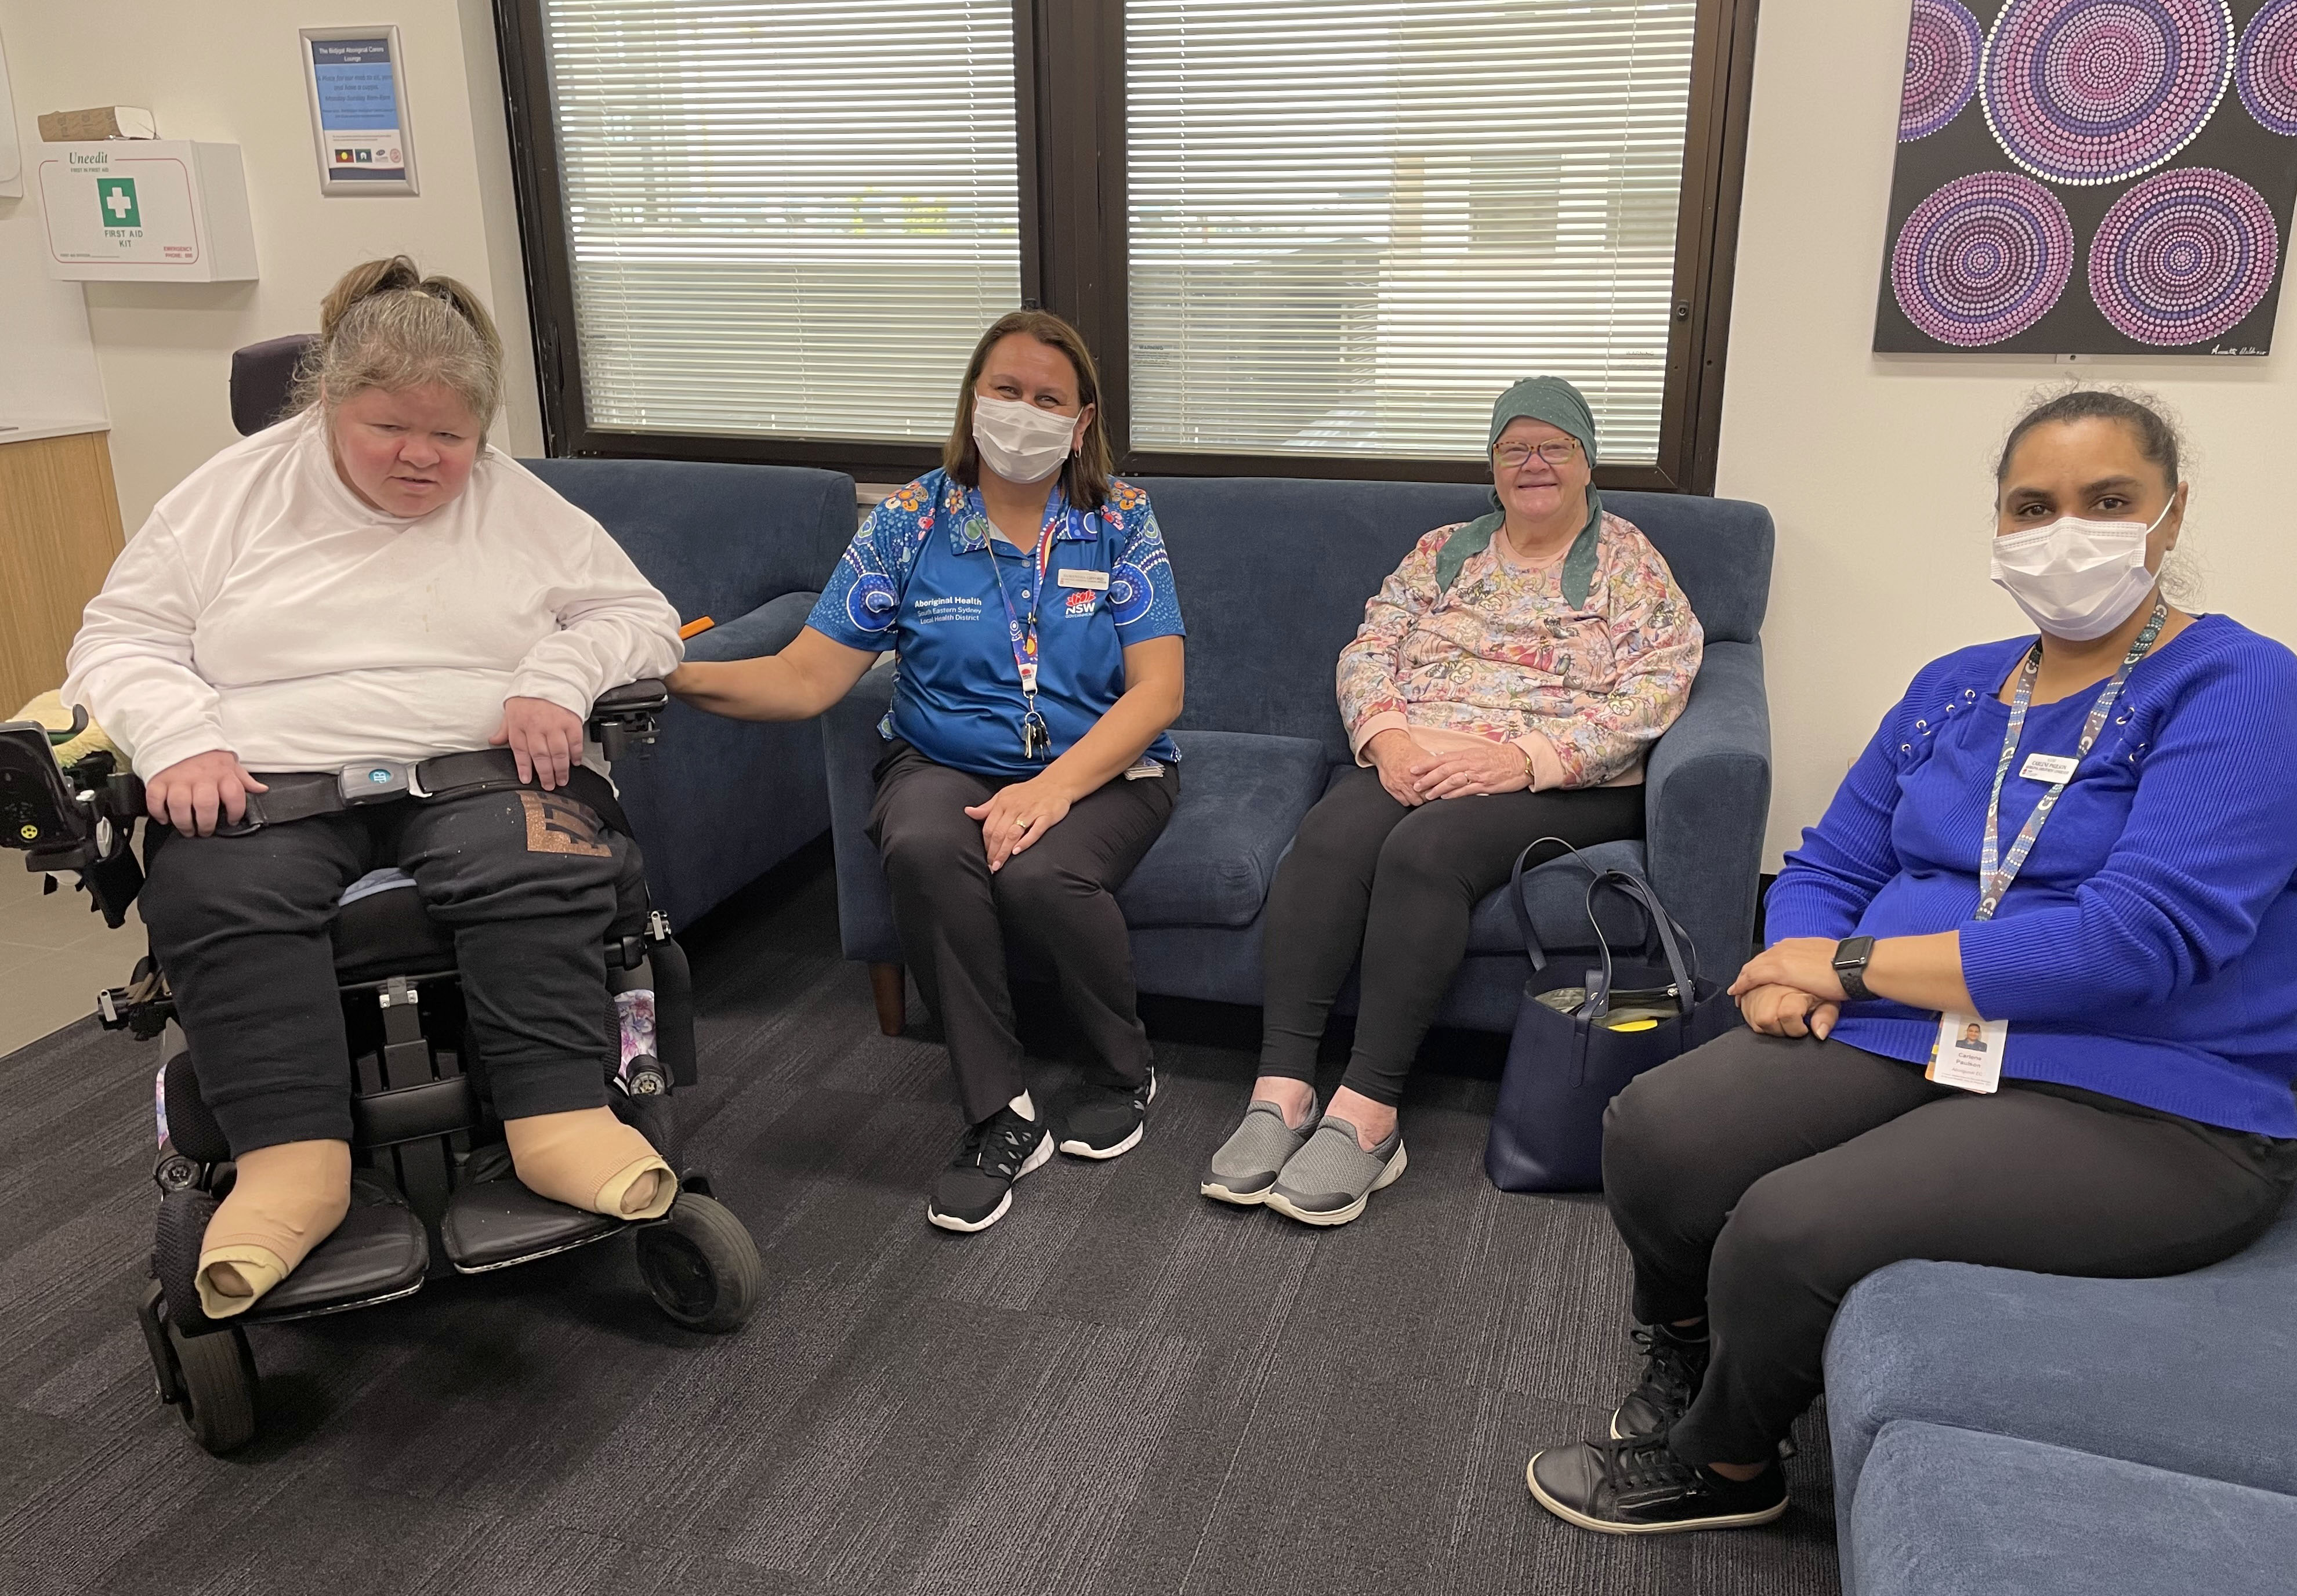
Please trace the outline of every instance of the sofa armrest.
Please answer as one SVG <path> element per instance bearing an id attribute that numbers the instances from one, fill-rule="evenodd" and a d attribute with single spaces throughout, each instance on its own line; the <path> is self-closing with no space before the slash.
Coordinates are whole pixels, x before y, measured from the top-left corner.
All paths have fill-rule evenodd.
<path id="1" fill-rule="evenodd" d="M 768 601 L 746 613 L 700 632 L 686 642 L 685 659 L 698 662 L 721 662 L 762 657 L 780 652 L 797 638 L 819 596 L 812 591 L 793 591 Z"/>
<path id="2" fill-rule="evenodd" d="M 842 947 L 847 958 L 868 962 L 901 962 L 902 956 L 880 856 L 866 828 L 875 794 L 874 770 L 887 747 L 877 728 L 892 703 L 894 676 L 893 657 L 889 653 L 867 672 L 846 697 L 821 716 L 821 732 L 827 774 Z"/>
<path id="3" fill-rule="evenodd" d="M 2004 1435 L 2297 1496 L 2297 1452 L 2289 1446 L 2289 1415 L 2297 1411 L 2297 1332 L 2289 1328 L 2288 1304 L 2297 1297 L 2297 1209 L 2291 1210 L 2243 1254 L 2186 1275 L 2137 1279 L 2074 1278 L 1930 1260 L 1896 1263 L 1865 1278 L 1848 1294 L 1829 1333 L 1824 1362 L 1840 1527 L 1846 1537 L 1867 1454 L 1885 1425 L 1905 1419 Z"/>
<path id="4" fill-rule="evenodd" d="M 1649 876 L 1666 905 L 1692 935 L 1704 975 L 1727 985 L 1750 957 L 1771 786 L 1770 732 L 1760 644 L 1725 642 L 1709 645 L 1684 714 L 1658 741 L 1646 769 L 1646 853 Z"/>

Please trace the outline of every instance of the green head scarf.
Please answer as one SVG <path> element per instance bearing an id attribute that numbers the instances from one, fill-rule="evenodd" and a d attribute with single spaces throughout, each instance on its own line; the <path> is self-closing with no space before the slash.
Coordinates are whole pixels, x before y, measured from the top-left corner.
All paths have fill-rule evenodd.
<path id="1" fill-rule="evenodd" d="M 1543 375 L 1519 381 L 1494 402 L 1487 439 L 1487 456 L 1511 422 L 1527 417 L 1555 427 L 1578 440 L 1592 469 L 1598 460 L 1595 422 L 1582 393 L 1567 380 Z M 1596 564 L 1602 512 L 1601 495 L 1591 481 L 1587 490 L 1588 518 L 1565 557 L 1560 576 L 1563 596 L 1574 606 L 1585 605 Z M 1486 549 L 1505 522 L 1504 506 L 1495 486 L 1491 496 L 1494 511 L 1460 528 L 1437 555 L 1437 575 L 1439 590 L 1447 591 L 1468 559 Z"/>

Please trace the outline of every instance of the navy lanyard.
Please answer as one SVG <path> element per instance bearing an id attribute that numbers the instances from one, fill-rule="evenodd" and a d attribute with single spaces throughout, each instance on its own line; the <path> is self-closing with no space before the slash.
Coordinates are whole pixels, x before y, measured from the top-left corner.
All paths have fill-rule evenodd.
<path id="1" fill-rule="evenodd" d="M 1025 704 L 1021 728 L 1024 758 L 1050 759 L 1051 740 L 1050 728 L 1036 708 L 1040 656 L 1038 623 L 1054 534 L 1050 524 L 1041 525 L 1034 557 L 1037 580 L 1027 616 L 1025 632 L 1021 618 L 1017 614 L 1002 580 L 1001 565 L 992 546 L 986 548 L 1009 623 L 1009 638 Z M 993 544 L 993 531 L 984 541 Z"/>
<path id="2" fill-rule="evenodd" d="M 1998 858 L 1998 822 L 2002 788 L 2017 749 L 2042 657 L 2042 645 L 2038 638 L 2021 670 L 1989 800 L 1980 860 L 1981 897 L 1974 918 L 1988 921 L 2021 870 L 2034 843 L 2067 784 L 2063 778 L 2050 786 L 2015 838 L 2006 859 Z M 2133 667 L 2149 653 L 2167 620 L 2168 605 L 2158 600 L 2146 625 L 2136 637 L 2121 664 L 2092 706 L 2074 755 L 2076 765 L 2090 752 Z"/>

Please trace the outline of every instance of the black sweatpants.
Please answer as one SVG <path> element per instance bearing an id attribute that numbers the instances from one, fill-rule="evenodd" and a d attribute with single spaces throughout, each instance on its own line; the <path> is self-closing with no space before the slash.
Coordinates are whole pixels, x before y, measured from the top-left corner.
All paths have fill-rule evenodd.
<path id="1" fill-rule="evenodd" d="M 1127 929 L 1114 895 L 1161 834 L 1178 799 L 1180 774 L 1168 764 L 1158 779 L 1115 779 L 1074 804 L 1066 817 L 992 876 L 987 867 L 981 824 L 963 813 L 1018 778 L 985 777 L 937 764 L 904 742 L 896 742 L 877 769 L 877 791 L 867 829 L 884 860 L 898 937 L 926 1001 L 940 1018 L 967 1122 L 986 1120 L 1026 1089 L 1007 973 L 1008 934 L 1046 959 L 1107 1084 L 1136 1085 L 1147 1077 L 1151 1049 L 1138 1015 Z"/>
<path id="2" fill-rule="evenodd" d="M 604 945 L 619 899 L 643 893 L 637 853 L 589 808 L 560 792 L 519 789 L 424 803 L 401 801 L 259 827 L 244 835 L 192 836 L 152 825 L 142 909 L 154 955 L 169 979 L 201 1092 L 235 1155 L 282 1142 L 350 1138 L 350 1065 L 328 929 L 342 890 L 369 870 L 394 865 L 408 872 L 432 919 L 451 928 L 467 1015 L 467 1043 L 482 1064 L 497 1112 L 506 1119 L 603 1106 L 607 1072 L 619 1058 L 619 1039 L 609 1032 Z"/>
<path id="3" fill-rule="evenodd" d="M 2011 1082 L 1987 1097 L 1928 1082 L 1920 1068 L 1832 1041 L 1776 1038 L 1737 1029 L 1637 1079 L 1614 1099 L 1605 1118 L 1604 1183 L 1611 1214 L 1634 1260 L 1634 1317 L 1647 1324 L 1708 1317 L 1711 1357 L 1700 1396 L 1669 1435 L 1672 1450 L 1692 1463 L 1759 1463 L 1821 1388 L 1823 1346 L 1835 1311 L 1850 1287 L 1871 1271 L 1906 1258 L 1960 1262 L 2066 1275 L 2138 1279 L 2186 1272 L 2237 1253 L 2270 1225 L 2297 1175 L 2297 1143 L 2217 1128 L 2074 1088 Z"/>
<path id="4" fill-rule="evenodd" d="M 1580 848 L 1642 835 L 1645 793 L 1642 786 L 1468 796 L 1406 806 L 1387 793 L 1374 769 L 1353 769 L 1309 811 L 1272 885 L 1264 934 L 1264 1008 L 1261 1074 L 1311 1081 L 1329 1013 L 1351 967 L 1363 960 L 1360 1012 L 1345 1085 L 1378 1103 L 1399 1103 L 1417 1050 L 1466 951 L 1470 919 L 1478 901 L 1508 880 L 1514 860 L 1531 842 L 1552 835 Z"/>

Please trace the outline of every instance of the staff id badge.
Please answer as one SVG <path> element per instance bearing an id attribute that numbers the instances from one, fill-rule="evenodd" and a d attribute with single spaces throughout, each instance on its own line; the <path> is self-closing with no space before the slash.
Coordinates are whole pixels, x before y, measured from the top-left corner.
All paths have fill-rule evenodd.
<path id="1" fill-rule="evenodd" d="M 1931 1081 L 1975 1093 L 1990 1095 L 1998 1090 L 2008 1028 L 2007 1020 L 1987 1022 L 1967 1014 L 1948 1011 L 1942 1014 L 1925 1076 Z"/>

